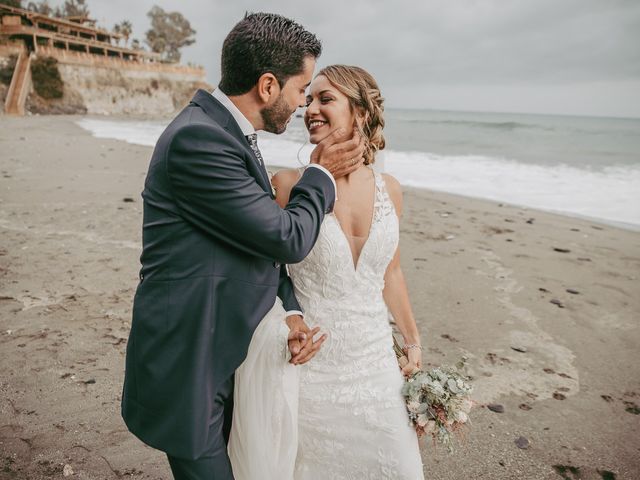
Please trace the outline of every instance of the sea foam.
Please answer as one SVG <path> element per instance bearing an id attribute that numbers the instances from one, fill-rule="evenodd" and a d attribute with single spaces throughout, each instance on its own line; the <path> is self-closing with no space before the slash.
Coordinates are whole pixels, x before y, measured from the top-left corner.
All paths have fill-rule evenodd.
<path id="1" fill-rule="evenodd" d="M 580 168 L 563 164 L 543 165 L 519 162 L 513 159 L 478 155 L 439 155 L 427 152 L 412 152 L 385 150 L 383 155 L 384 171 L 396 177 L 403 185 L 504 202 L 516 205 L 599 220 L 635 230 L 640 228 L 640 165 L 611 166 L 600 169 Z M 142 145 L 153 146 L 166 126 L 166 122 L 152 121 L 126 121 L 86 118 L 78 121 L 79 125 L 99 138 L 111 138 Z M 261 152 L 268 166 L 296 167 L 306 164 L 313 146 L 302 142 L 267 134 L 261 134 L 260 143 Z"/>

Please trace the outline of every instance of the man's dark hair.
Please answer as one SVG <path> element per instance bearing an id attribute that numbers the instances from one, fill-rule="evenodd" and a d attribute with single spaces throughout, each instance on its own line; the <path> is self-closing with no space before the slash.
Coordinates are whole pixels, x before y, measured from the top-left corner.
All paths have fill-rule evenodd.
<path id="1" fill-rule="evenodd" d="M 315 35 L 305 30 L 302 26 L 291 20 L 280 15 L 267 13 L 249 13 L 233 28 L 224 41 L 222 52 L 220 89 L 227 95 L 241 95 L 251 90 L 263 74 L 271 73 L 276 77 L 281 88 L 291 76 L 299 74 L 303 71 L 305 57 L 317 58 L 321 53 L 321 44 Z"/>

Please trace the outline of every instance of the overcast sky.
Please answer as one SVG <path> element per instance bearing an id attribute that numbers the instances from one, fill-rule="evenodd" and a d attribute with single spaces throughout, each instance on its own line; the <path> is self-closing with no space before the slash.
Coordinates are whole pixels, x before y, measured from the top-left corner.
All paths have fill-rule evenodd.
<path id="1" fill-rule="evenodd" d="M 291 17 L 316 34 L 324 44 L 318 67 L 336 62 L 359 65 L 376 76 L 388 107 L 640 117 L 640 0 L 354 0 L 324 0 L 313 2 L 297 0 L 262 1 L 252 0 L 88 0 L 92 16 L 106 27 L 127 18 L 134 24 L 134 38 L 144 39 L 149 23 L 146 14 L 154 4 L 168 11 L 180 11 L 197 31 L 196 44 L 183 50 L 183 60 L 204 65 L 209 83 L 217 86 L 221 45 L 227 33 L 246 11 L 269 11 Z M 63 4 L 62 0 L 52 0 L 51 5 Z"/>

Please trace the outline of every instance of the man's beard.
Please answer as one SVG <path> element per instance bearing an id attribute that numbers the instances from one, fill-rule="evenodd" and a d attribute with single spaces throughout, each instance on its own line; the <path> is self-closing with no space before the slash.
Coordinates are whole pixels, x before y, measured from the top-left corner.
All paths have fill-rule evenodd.
<path id="1" fill-rule="evenodd" d="M 260 113 L 264 124 L 263 129 L 268 132 L 276 134 L 282 134 L 286 129 L 287 123 L 293 112 L 284 99 L 281 92 L 272 106 L 263 108 Z"/>

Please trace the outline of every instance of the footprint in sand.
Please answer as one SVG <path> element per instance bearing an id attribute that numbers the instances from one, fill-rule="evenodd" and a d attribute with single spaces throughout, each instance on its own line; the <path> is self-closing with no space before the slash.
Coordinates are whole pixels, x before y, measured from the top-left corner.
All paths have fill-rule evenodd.
<path id="1" fill-rule="evenodd" d="M 476 272 L 494 283 L 495 301 L 506 309 L 509 319 L 509 327 L 490 332 L 493 340 L 490 354 L 468 352 L 471 366 L 476 358 L 476 365 L 482 365 L 482 369 L 491 373 L 491 376 L 477 375 L 474 397 L 480 402 L 487 403 L 494 401 L 499 397 L 511 394 L 522 395 L 529 392 L 535 395 L 536 400 L 540 400 L 569 396 L 576 394 L 579 389 L 578 372 L 573 363 L 574 353 L 541 328 L 538 319 L 531 310 L 516 304 L 513 297 L 523 288 L 514 277 L 513 270 L 506 268 L 498 255 L 491 251 L 479 250 L 478 254 L 487 269 Z M 526 353 L 514 353 L 509 346 L 516 345 L 526 348 Z M 547 371 L 563 373 L 550 375 Z M 486 355 L 484 362 L 481 358 Z"/>

